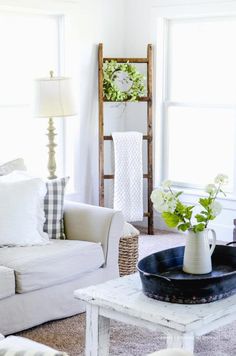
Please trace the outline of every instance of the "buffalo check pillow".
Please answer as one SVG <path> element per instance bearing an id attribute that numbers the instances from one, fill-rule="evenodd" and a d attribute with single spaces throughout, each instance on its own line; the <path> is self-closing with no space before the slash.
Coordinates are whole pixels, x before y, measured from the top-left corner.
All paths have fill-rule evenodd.
<path id="1" fill-rule="evenodd" d="M 65 191 L 66 185 L 70 177 L 66 177 L 62 178 L 51 180 L 46 181 L 47 192 L 44 201 L 44 208 L 46 219 L 44 225 L 44 232 L 48 232 L 49 238 L 56 239 L 65 239 L 64 230 L 64 223 L 63 219 L 64 207 L 64 201 Z"/>

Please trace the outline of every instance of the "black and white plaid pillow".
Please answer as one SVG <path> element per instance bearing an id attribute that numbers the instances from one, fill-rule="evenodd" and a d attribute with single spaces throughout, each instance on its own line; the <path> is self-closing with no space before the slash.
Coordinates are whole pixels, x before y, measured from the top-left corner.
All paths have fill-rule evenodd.
<path id="1" fill-rule="evenodd" d="M 63 214 L 64 210 L 64 202 L 65 188 L 68 181 L 70 177 L 64 177 L 66 178 L 61 178 L 53 180 L 48 180 L 46 183 L 47 188 L 47 192 L 44 201 L 44 208 L 46 219 L 44 226 L 44 232 L 48 232 L 49 238 L 56 239 L 65 239 L 64 230 Z"/>

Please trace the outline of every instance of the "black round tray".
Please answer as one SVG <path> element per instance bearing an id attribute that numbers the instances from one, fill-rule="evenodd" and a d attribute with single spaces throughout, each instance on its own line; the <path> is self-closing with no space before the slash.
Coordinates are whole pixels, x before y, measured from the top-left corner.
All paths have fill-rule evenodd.
<path id="1" fill-rule="evenodd" d="M 236 293 L 236 248 L 228 246 L 217 245 L 212 256 L 212 261 L 213 269 L 211 273 L 202 275 L 195 275 L 184 273 L 182 270 L 184 250 L 184 246 L 170 249 L 154 253 L 140 260 L 137 267 L 140 274 L 144 294 L 149 297 L 163 301 L 174 303 L 189 304 L 196 304 L 207 303 L 222 299 Z"/>

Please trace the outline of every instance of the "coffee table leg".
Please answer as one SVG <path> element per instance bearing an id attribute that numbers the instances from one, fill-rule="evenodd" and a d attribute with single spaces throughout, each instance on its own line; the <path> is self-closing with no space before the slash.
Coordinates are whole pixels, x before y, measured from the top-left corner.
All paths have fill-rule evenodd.
<path id="1" fill-rule="evenodd" d="M 186 349 L 192 352 L 194 351 L 194 335 L 191 333 L 176 334 L 172 333 L 174 334 L 168 334 L 167 337 L 167 347 L 170 348 L 181 348 Z"/>
<path id="2" fill-rule="evenodd" d="M 109 348 L 110 326 L 110 319 L 104 317 L 99 314 L 99 308 L 96 306 L 87 303 L 86 308 L 86 339 L 85 356 L 105 356 L 109 355 Z"/>

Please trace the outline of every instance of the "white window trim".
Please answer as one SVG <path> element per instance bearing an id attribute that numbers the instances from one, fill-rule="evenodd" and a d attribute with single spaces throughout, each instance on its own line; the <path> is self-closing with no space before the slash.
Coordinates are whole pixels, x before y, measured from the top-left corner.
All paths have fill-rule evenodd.
<path id="1" fill-rule="evenodd" d="M 154 133 L 155 137 L 154 144 L 154 187 L 157 187 L 165 177 L 166 168 L 164 155 L 167 153 L 167 144 L 165 148 L 163 144 L 169 142 L 166 136 L 168 132 L 167 126 L 167 120 L 163 120 L 166 115 L 166 111 L 169 105 L 180 105 L 180 103 L 176 103 L 165 101 L 166 94 L 165 80 L 167 67 L 166 64 L 166 53 L 167 47 L 165 42 L 167 38 L 168 25 L 168 20 L 178 20 L 198 18 L 236 16 L 236 1 L 228 1 L 216 0 L 200 3 L 195 0 L 174 0 L 164 1 L 158 0 L 159 6 L 153 1 L 151 24 L 152 34 L 152 41 L 155 47 L 154 58 L 157 65 L 154 72 L 155 87 L 154 98 L 154 115 L 155 119 Z M 181 188 L 185 191 L 183 198 L 190 203 L 196 200 L 196 197 L 200 196 L 204 193 L 200 187 L 190 188 L 186 185 L 176 185 L 176 189 Z M 236 210 L 235 205 L 236 195 L 227 195 L 227 198 L 222 198 L 222 202 L 224 209 L 232 209 Z M 236 107 L 228 105 L 220 106 L 219 104 L 219 108 L 230 109 L 235 109 Z M 211 105 L 204 105 L 199 104 L 199 107 L 211 107 Z M 191 103 L 187 106 L 191 107 Z M 236 180 L 236 171 L 235 178 Z"/>

